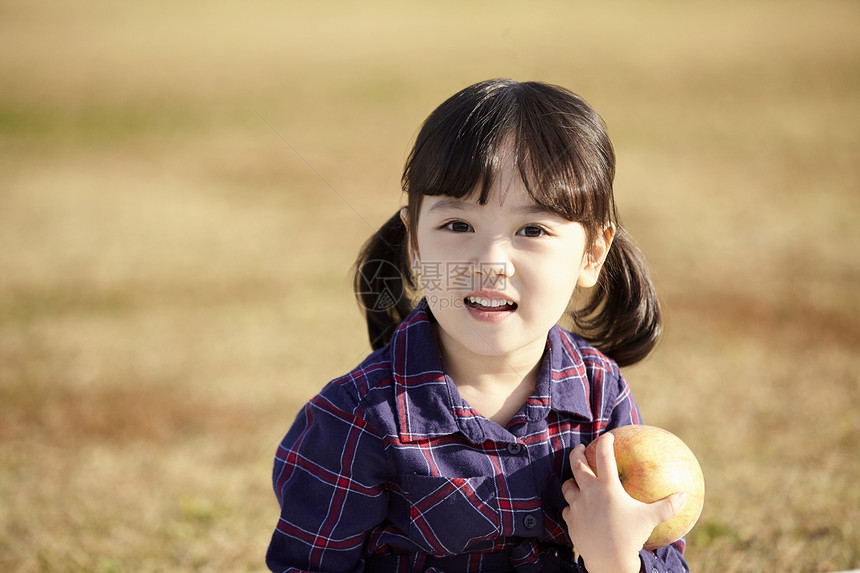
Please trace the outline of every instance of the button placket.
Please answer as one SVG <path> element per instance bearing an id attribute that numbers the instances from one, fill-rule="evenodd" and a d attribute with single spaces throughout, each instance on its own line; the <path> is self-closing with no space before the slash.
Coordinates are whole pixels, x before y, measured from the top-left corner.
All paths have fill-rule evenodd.
<path id="1" fill-rule="evenodd" d="M 507 450 L 510 454 L 515 455 L 519 454 L 522 450 L 522 446 L 520 443 L 516 442 L 515 443 L 511 443 L 507 444 Z"/>
<path id="2" fill-rule="evenodd" d="M 536 517 L 532 514 L 527 514 L 523 519 L 523 525 L 528 529 L 532 529 L 536 526 L 538 521 Z"/>

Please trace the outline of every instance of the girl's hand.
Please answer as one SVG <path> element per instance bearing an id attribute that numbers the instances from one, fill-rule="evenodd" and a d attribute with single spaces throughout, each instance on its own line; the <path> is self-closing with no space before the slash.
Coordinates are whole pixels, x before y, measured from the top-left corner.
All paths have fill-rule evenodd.
<path id="1" fill-rule="evenodd" d="M 598 438 L 596 453 L 597 475 L 590 468 L 584 455 L 585 446 L 581 444 L 570 453 L 570 461 L 574 479 L 567 480 L 562 487 L 562 492 L 569 506 L 562 511 L 575 550 L 581 555 L 590 573 L 637 573 L 641 566 L 639 552 L 655 527 L 659 524 L 672 518 L 683 506 L 686 500 L 686 493 L 676 493 L 650 504 L 642 503 L 629 496 L 623 488 L 618 476 L 613 446 L 614 440 L 613 434 L 605 433 Z"/>

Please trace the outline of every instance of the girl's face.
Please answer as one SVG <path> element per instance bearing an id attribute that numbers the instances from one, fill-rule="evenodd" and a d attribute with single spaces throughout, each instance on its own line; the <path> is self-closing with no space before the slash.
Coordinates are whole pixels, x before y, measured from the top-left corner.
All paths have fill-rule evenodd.
<path id="1" fill-rule="evenodd" d="M 481 356 L 506 356 L 529 349 L 539 356 L 543 351 L 548 331 L 564 314 L 576 286 L 590 287 L 594 285 L 612 238 L 611 230 L 586 250 L 586 233 L 582 224 L 566 220 L 542 208 L 531 199 L 515 166 L 508 153 L 484 206 L 473 200 L 438 196 L 424 196 L 416 229 L 417 263 L 428 304 L 438 322 L 440 342 L 444 351 L 455 350 Z"/>

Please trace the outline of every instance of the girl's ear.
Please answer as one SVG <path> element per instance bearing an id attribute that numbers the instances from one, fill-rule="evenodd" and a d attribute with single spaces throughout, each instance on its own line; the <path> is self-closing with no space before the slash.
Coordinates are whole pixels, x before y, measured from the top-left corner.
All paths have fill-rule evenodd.
<path id="1" fill-rule="evenodd" d="M 585 288 L 591 288 L 597 283 L 600 272 L 608 254 L 614 237 L 616 229 L 614 224 L 610 223 L 597 238 L 590 248 L 586 251 L 583 262 L 583 266 L 578 281 L 579 286 Z"/>
<path id="2" fill-rule="evenodd" d="M 410 222 L 408 216 L 408 211 L 406 207 L 402 207 L 399 212 L 400 219 L 403 223 L 406 230 L 407 244 L 408 254 L 411 266 L 414 270 L 417 268 L 419 263 L 417 254 L 414 250 L 410 236 Z"/>

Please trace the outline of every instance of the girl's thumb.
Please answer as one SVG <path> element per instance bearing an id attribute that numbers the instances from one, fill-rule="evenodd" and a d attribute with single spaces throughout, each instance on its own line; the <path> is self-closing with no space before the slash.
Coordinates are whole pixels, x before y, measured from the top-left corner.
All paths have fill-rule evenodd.
<path id="1" fill-rule="evenodd" d="M 656 515 L 659 524 L 667 521 L 679 513 L 686 503 L 688 495 L 684 492 L 677 492 L 661 500 L 658 500 L 650 505 L 656 509 Z"/>

